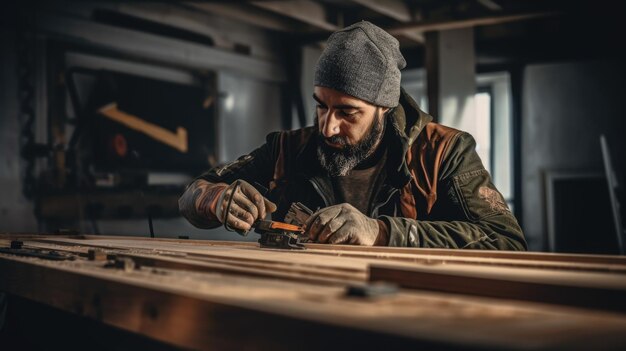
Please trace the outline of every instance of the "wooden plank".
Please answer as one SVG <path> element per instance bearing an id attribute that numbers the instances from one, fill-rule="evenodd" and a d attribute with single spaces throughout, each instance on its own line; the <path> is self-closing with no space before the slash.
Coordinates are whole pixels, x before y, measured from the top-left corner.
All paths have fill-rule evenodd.
<path id="1" fill-rule="evenodd" d="M 626 256 L 583 254 L 573 254 L 534 252 L 483 250 L 455 249 L 419 248 L 393 247 L 369 247 L 342 245 L 306 244 L 307 248 L 313 248 L 321 250 L 339 250 L 345 252 L 371 252 L 392 254 L 397 253 L 422 254 L 431 255 L 442 255 L 458 257 L 507 258 L 505 259 L 528 260 L 537 260 L 559 262 L 582 263 L 615 264 L 626 264 Z"/>
<path id="2" fill-rule="evenodd" d="M 537 252 L 504 251 L 490 250 L 450 249 L 424 248 L 398 247 L 371 247 L 348 245 L 310 244 L 304 244 L 309 249 L 321 250 L 334 252 L 338 255 L 352 253 L 377 253 L 382 258 L 388 255 L 392 257 L 396 254 L 404 254 L 438 256 L 491 258 L 502 259 L 539 261 L 596 264 L 619 265 L 626 265 L 626 256 L 587 254 L 572 254 Z M 236 247 L 257 248 L 259 244 L 252 242 L 205 240 L 174 239 L 118 236 L 83 235 L 76 236 L 61 236 L 61 238 L 69 238 L 77 240 L 143 240 L 170 243 L 179 243 L 206 246 L 225 246 Z M 0 234 L 0 238 L 9 235 L 13 238 L 17 238 L 25 236 L 42 238 L 42 235 L 31 234 Z M 53 235 L 49 240 L 60 236 Z"/>
<path id="3" fill-rule="evenodd" d="M 401 22 L 410 22 L 412 18 L 410 9 L 406 2 L 399 0 L 352 0 L 352 2 L 357 3 L 378 13 L 385 15 Z"/>
<path id="4" fill-rule="evenodd" d="M 273 62 L 249 56 L 241 55 L 223 50 L 206 46 L 127 29 L 106 25 L 80 19 L 49 14 L 39 14 L 37 24 L 37 28 L 47 33 L 61 36 L 76 41 L 89 43 L 95 47 L 103 48 L 142 58 L 149 57 L 152 61 L 178 65 L 198 69 L 214 69 L 236 72 L 270 82 L 285 82 L 286 76 L 284 68 Z M 170 49 L 162 50 L 163 46 Z"/>
<path id="5" fill-rule="evenodd" d="M 184 255 L 175 256 L 158 254 L 151 250 L 135 250 L 131 251 L 114 249 L 112 250 L 103 250 L 107 256 L 128 257 L 143 267 L 161 268 L 185 270 L 197 272 L 208 272 L 286 280 L 328 285 L 344 285 L 348 283 L 366 282 L 366 269 L 348 271 L 328 268 L 302 266 L 277 262 L 243 262 L 239 260 L 212 258 Z M 80 247 L 25 241 L 24 248 L 34 248 L 59 251 L 87 257 L 87 251 L 91 248 L 87 246 Z"/>
<path id="6" fill-rule="evenodd" d="M 392 18 L 401 22 L 410 22 L 413 18 L 411 11 L 407 4 L 401 0 L 351 0 L 354 2 L 376 12 Z M 422 32 L 414 31 L 403 31 L 400 35 L 417 43 L 424 44 L 425 40 Z"/>
<path id="7" fill-rule="evenodd" d="M 224 292 L 229 289 L 224 284 L 216 290 L 223 290 L 216 301 L 207 301 L 187 292 L 179 294 L 134 284 L 129 280 L 125 282 L 121 279 L 104 280 L 102 276 L 89 276 L 65 270 L 54 270 L 13 261 L 8 263 L 0 257 L 0 271 L 4 273 L 0 289 L 117 327 L 185 348 L 203 350 L 236 348 L 288 349 L 288 346 L 295 347 L 299 342 L 296 338 L 297 333 L 283 333 L 274 337 L 263 337 L 265 333 L 271 336 L 273 328 L 286 331 L 295 328 L 307 330 L 314 329 L 332 334 L 332 329 L 326 327 L 316 328 L 316 323 L 294 320 L 229 304 Z M 248 290 L 250 296 L 264 296 L 257 291 Z M 241 337 L 242 330 L 246 332 L 246 338 Z M 275 290 L 273 297 L 278 298 Z"/>
<path id="8" fill-rule="evenodd" d="M 626 264 L 575 263 L 563 261 L 552 261 L 498 258 L 469 257 L 426 254 L 422 252 L 413 254 L 403 253 L 381 253 L 362 251 L 323 250 L 315 249 L 309 249 L 306 253 L 313 254 L 346 257 L 355 257 L 367 259 L 379 259 L 393 261 L 414 263 L 422 265 L 463 264 L 525 268 L 547 269 L 573 271 L 600 272 L 607 273 L 626 274 Z"/>
<path id="9" fill-rule="evenodd" d="M 386 29 L 391 35 L 400 35 L 404 32 L 411 31 L 418 31 L 422 32 L 447 30 L 467 28 L 504 23 L 542 18 L 555 16 L 559 14 L 555 12 L 539 12 L 535 13 L 505 14 L 498 15 L 464 19 L 457 19 L 430 21 L 420 21 L 400 24 Z"/>
<path id="10" fill-rule="evenodd" d="M 503 10 L 502 6 L 493 0 L 477 0 L 477 2 L 486 8 L 492 11 L 501 11 Z"/>
<path id="11" fill-rule="evenodd" d="M 600 272 L 622 274 L 626 273 L 626 260 L 624 264 L 610 263 L 580 263 L 561 260 L 543 260 L 543 255 L 529 254 L 524 257 L 539 257 L 534 259 L 523 259 L 479 257 L 457 255 L 454 250 L 436 250 L 434 255 L 432 249 L 386 250 L 374 250 L 368 249 L 352 250 L 356 247 L 348 246 L 308 244 L 308 249 L 301 254 L 332 256 L 350 258 L 372 259 L 396 262 L 413 263 L 421 265 L 456 264 L 465 264 L 508 267 L 550 269 L 573 271 Z M 70 242 L 61 238 L 50 238 L 40 239 L 40 241 L 60 243 L 66 245 L 70 245 L 94 243 L 93 247 L 112 247 L 110 246 L 98 246 L 97 243 L 113 240 L 118 243 L 115 247 L 119 249 L 128 249 L 122 244 L 127 241 L 145 243 L 149 247 L 153 241 L 164 243 L 180 243 L 193 246 L 212 247 L 225 247 L 255 249 L 258 244 L 247 242 L 201 241 L 168 239 L 147 239 L 123 237 L 109 237 L 105 238 L 96 236 L 86 240 Z M 598 261 L 607 260 L 611 262 L 622 262 L 618 260 L 611 260 L 613 256 L 606 257 L 600 256 Z M 208 260 L 218 260 L 222 263 L 231 257 L 212 258 L 206 256 Z M 489 251 L 477 251 L 488 255 L 492 253 Z M 587 261 L 594 262 L 595 256 L 591 256 L 592 260 Z M 180 254 L 186 254 L 183 250 Z"/>
<path id="12" fill-rule="evenodd" d="M 129 128 L 144 134 L 181 152 L 182 153 L 187 153 L 188 149 L 187 129 L 178 125 L 175 133 L 165 128 L 123 111 L 119 110 L 117 102 L 111 102 L 99 108 L 97 112 Z"/>
<path id="13" fill-rule="evenodd" d="M 495 267 L 483 267 L 456 265 L 405 267 L 372 264 L 370 268 L 370 282 L 383 281 L 394 283 L 406 288 L 421 289 L 452 293 L 558 304 L 626 313 L 626 280 L 624 275 L 594 273 Z"/>
<path id="14" fill-rule="evenodd" d="M 397 254 L 392 257 L 381 258 L 372 252 L 349 252 L 354 256 L 342 257 L 340 250 L 328 251 L 311 249 L 302 251 L 265 250 L 248 245 L 231 247 L 226 244 L 208 246 L 195 243 L 173 243 L 167 240 L 155 241 L 148 239 L 119 239 L 114 238 L 94 240 L 55 239 L 51 242 L 66 245 L 80 245 L 84 253 L 85 247 L 98 247 L 113 250 L 123 250 L 119 254 L 131 257 L 149 266 L 253 276 L 330 285 L 364 281 L 369 276 L 369 281 L 386 280 L 408 287 L 466 294 L 484 294 L 491 297 L 540 301 L 584 307 L 623 311 L 623 304 L 618 297 L 620 293 L 626 296 L 626 277 L 623 266 L 573 263 L 559 262 L 538 262 L 514 260 L 491 259 Z M 37 242 L 26 241 L 24 244 L 45 247 Z M 38 239 L 45 243 L 51 239 Z M 560 295 L 568 295 L 566 300 Z"/>
<path id="15" fill-rule="evenodd" d="M 295 250 L 266 249 L 242 247 L 216 246 L 206 246 L 194 244 L 183 243 L 174 243 L 163 241 L 159 242 L 146 240 L 109 240 L 103 239 L 96 242 L 86 242 L 85 240 L 67 239 L 60 241 L 56 239 L 50 242 L 63 243 L 71 243 L 103 248 L 135 250 L 151 250 L 155 253 L 162 252 L 184 253 L 190 255 L 197 255 L 205 257 L 211 257 L 235 260 L 239 262 L 273 262 L 294 263 L 294 256 L 298 257 L 296 264 L 313 267 L 326 267 L 335 269 L 352 270 L 364 270 L 367 266 L 367 261 L 362 259 L 337 257 L 329 258 L 325 260 L 321 260 L 317 257 L 304 254 L 305 251 Z M 49 241 L 46 239 L 40 239 L 44 241 Z"/>
<path id="16" fill-rule="evenodd" d="M 599 345 L 616 348 L 626 346 L 626 316 L 545 305 L 476 298 L 442 294 L 403 292 L 377 300 L 346 297 L 340 288 L 219 275 L 168 271 L 140 270 L 129 272 L 107 270 L 84 261 L 66 262 L 45 262 L 41 260 L 15 257 L 0 254 L 0 290 L 14 294 L 177 346 L 202 350 L 219 348 L 292 349 L 312 349 L 344 347 L 368 349 L 424 347 L 428 348 L 553 349 L 576 349 Z"/>
<path id="17" fill-rule="evenodd" d="M 294 32 L 297 28 L 291 23 L 283 17 L 278 15 L 255 12 L 241 6 L 242 4 L 209 2 L 187 2 L 186 5 L 202 11 L 230 18 L 259 27 L 278 31 L 289 32 Z"/>
<path id="18" fill-rule="evenodd" d="M 284 16 L 306 23 L 322 30 L 333 31 L 339 29 L 336 25 L 328 22 L 326 12 L 323 5 L 317 2 L 306 0 L 293 0 L 289 1 L 252 1 L 251 4 L 258 7 L 275 13 Z"/>
<path id="19" fill-rule="evenodd" d="M 323 250 L 310 248 L 314 245 L 309 245 L 309 249 L 297 254 L 304 254 L 369 259 L 414 263 L 422 265 L 451 264 L 449 263 L 495 266 L 530 268 L 543 268 L 576 271 L 598 272 L 622 274 L 626 274 L 626 264 L 607 264 L 585 263 L 576 263 L 556 261 L 552 261 L 490 258 L 474 257 L 462 257 L 443 255 L 417 254 L 421 251 L 412 254 L 404 253 L 383 253 L 364 251 L 347 251 L 340 249 L 335 246 L 335 250 Z M 233 247 L 227 242 L 223 242 L 223 246 L 251 249 L 257 248 L 257 244 L 251 243 L 236 243 Z M 211 242 L 210 246 L 222 246 L 222 245 Z"/>
<path id="20" fill-rule="evenodd" d="M 344 247 L 333 250 L 320 250 L 311 248 L 304 251 L 297 251 L 292 254 L 311 256 L 300 261 L 305 262 L 314 269 L 322 269 L 327 266 L 336 269 L 364 271 L 369 264 L 390 262 L 425 266 L 457 264 L 545 269 L 586 272 L 596 272 L 620 274 L 626 273 L 626 265 L 612 264 L 578 263 L 555 261 L 500 259 L 476 257 L 461 257 L 437 255 L 423 255 L 400 253 L 391 254 L 362 251 L 342 251 Z M 132 240 L 126 239 L 122 241 L 113 239 L 106 240 L 100 239 L 94 246 L 106 248 L 141 249 L 147 248 L 152 250 L 169 251 L 195 255 L 201 257 L 224 260 L 229 260 L 237 264 L 252 261 L 256 265 L 269 262 L 281 262 L 285 264 L 291 264 L 291 253 L 283 250 L 258 250 L 255 245 L 237 245 L 232 247 L 226 243 L 219 245 L 204 246 L 199 244 L 182 242 L 176 246 L 167 241 L 153 242 L 148 239 L 142 240 Z M 322 259 L 314 256 L 328 256 Z M 314 245 L 318 248 L 324 245 Z M 69 242 L 65 238 L 62 242 Z M 74 239 L 73 243 L 80 243 Z M 249 250 L 256 250 L 250 254 Z"/>

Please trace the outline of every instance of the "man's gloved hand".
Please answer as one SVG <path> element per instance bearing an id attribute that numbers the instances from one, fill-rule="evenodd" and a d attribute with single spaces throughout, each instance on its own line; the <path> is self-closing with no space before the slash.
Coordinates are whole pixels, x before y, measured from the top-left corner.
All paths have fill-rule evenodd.
<path id="1" fill-rule="evenodd" d="M 226 223 L 231 228 L 240 231 L 246 232 L 251 229 L 251 225 L 258 219 L 264 219 L 267 213 L 271 213 L 276 211 L 277 207 L 274 203 L 263 197 L 259 191 L 250 184 L 243 180 L 239 180 L 230 184 L 222 193 L 217 203 L 216 210 L 216 216 L 222 223 Z M 232 196 L 232 200 L 230 205 L 229 214 L 225 211 Z M 239 185 L 234 192 L 237 182 Z"/>
<path id="2" fill-rule="evenodd" d="M 373 246 L 374 245 L 386 245 L 388 240 L 386 225 L 381 221 L 367 217 L 353 206 L 347 203 L 331 206 L 317 211 L 308 219 L 305 225 L 308 236 L 314 242 L 336 244 L 347 244 Z"/>

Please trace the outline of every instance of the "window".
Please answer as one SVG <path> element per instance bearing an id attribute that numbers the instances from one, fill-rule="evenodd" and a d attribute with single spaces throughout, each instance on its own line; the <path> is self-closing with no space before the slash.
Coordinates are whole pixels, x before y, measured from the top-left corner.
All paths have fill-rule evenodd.
<path id="1" fill-rule="evenodd" d="M 478 89 L 478 92 L 475 96 L 476 115 L 477 131 L 474 137 L 477 143 L 476 150 L 483 162 L 484 167 L 491 173 L 492 173 L 492 124 L 493 117 L 492 100 L 492 95 L 490 87 L 483 87 Z"/>
<path id="2" fill-rule="evenodd" d="M 495 185 L 504 197 L 512 211 L 514 198 L 513 187 L 513 173 L 512 124 L 510 78 L 507 72 L 491 73 L 477 75 L 477 92 L 475 96 L 476 116 L 478 127 L 475 137 L 477 144 L 477 151 L 482 160 L 485 167 L 490 173 Z"/>
<path id="3" fill-rule="evenodd" d="M 401 77 L 401 85 L 410 96 L 417 102 L 419 107 L 424 111 L 428 111 L 428 101 L 426 85 L 426 73 L 424 69 L 414 69 L 403 71 Z"/>

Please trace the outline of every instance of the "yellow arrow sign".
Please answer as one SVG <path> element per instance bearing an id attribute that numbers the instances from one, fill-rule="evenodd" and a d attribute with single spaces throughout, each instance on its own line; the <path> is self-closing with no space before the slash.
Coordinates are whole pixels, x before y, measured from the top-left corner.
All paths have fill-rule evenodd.
<path id="1" fill-rule="evenodd" d="M 183 127 L 177 126 L 176 133 L 155 124 L 146 121 L 138 117 L 119 110 L 116 102 L 113 102 L 102 107 L 98 111 L 99 113 L 113 120 L 130 128 L 145 134 L 154 139 L 170 146 L 185 154 L 188 150 L 188 145 L 187 130 Z"/>

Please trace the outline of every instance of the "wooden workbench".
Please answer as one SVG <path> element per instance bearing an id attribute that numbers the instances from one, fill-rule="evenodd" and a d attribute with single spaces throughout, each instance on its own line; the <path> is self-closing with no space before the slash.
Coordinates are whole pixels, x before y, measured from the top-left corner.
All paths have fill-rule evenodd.
<path id="1" fill-rule="evenodd" d="M 0 290 L 17 299 L 28 301 L 108 327 L 138 336 L 173 349 L 279 349 L 362 348 L 525 349 L 626 349 L 626 258 L 617 256 L 576 255 L 433 249 L 377 248 L 308 244 L 306 251 L 262 249 L 255 243 L 140 238 L 133 237 L 1 234 L 0 242 Z M 22 249 L 10 249 L 12 241 L 21 241 Z M 45 257 L 23 256 L 24 252 L 35 252 Z"/>

